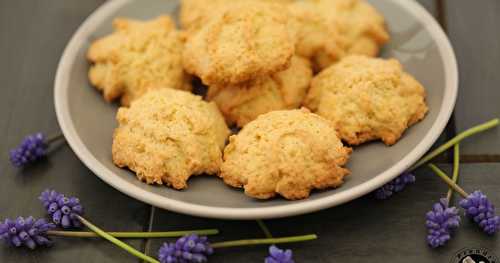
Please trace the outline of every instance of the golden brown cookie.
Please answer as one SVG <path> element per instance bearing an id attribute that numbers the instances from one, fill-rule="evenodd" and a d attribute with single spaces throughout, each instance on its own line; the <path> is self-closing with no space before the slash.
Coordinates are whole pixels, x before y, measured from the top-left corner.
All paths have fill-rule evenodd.
<path id="1" fill-rule="evenodd" d="M 291 62 L 291 66 L 287 69 L 269 76 L 260 77 L 241 84 L 226 86 L 211 86 L 206 97 L 217 104 L 229 124 L 235 123 L 237 126 L 242 127 L 249 122 L 253 120 L 259 115 L 275 110 L 299 108 L 305 96 L 312 77 L 312 70 L 309 61 L 298 56 L 294 56 Z"/>
<path id="2" fill-rule="evenodd" d="M 390 145 L 395 144 L 407 128 L 425 117 L 428 110 L 425 101 L 426 92 L 420 83 L 402 69 L 402 65 L 395 59 L 381 59 L 362 56 L 348 56 L 323 71 L 312 79 L 310 91 L 306 97 L 305 105 L 320 115 L 332 121 L 341 139 L 352 145 L 356 145 L 372 140 L 381 139 L 385 144 Z"/>
<path id="3" fill-rule="evenodd" d="M 108 102 L 121 97 L 121 104 L 126 106 L 149 90 L 161 87 L 166 87 L 176 89 L 191 90 L 190 80 L 183 70 L 182 63 L 182 57 L 183 43 L 179 33 L 175 28 L 175 24 L 169 16 L 161 16 L 152 20 L 142 21 L 120 18 L 114 20 L 113 25 L 115 31 L 111 34 L 93 42 L 88 50 L 87 57 L 93 64 L 90 68 L 89 73 L 90 82 L 99 90 L 103 92 L 104 97 Z"/>
<path id="4" fill-rule="evenodd" d="M 365 0 L 306 0 L 316 4 L 327 19 L 339 27 L 340 32 L 345 41 L 345 52 L 348 54 L 355 54 L 371 56 L 377 56 L 381 47 L 389 40 L 389 35 L 385 26 L 385 21 L 383 16 Z M 333 62 L 326 59 L 322 61 L 322 68 L 324 68 Z"/>
<path id="5" fill-rule="evenodd" d="M 234 187 L 243 187 L 246 194 L 254 198 L 267 199 L 279 194 L 285 198 L 294 200 L 308 197 L 312 189 L 323 189 L 340 186 L 343 182 L 343 178 L 350 172 L 344 167 L 352 150 L 343 146 L 330 122 L 306 109 L 296 110 L 274 111 L 260 116 L 255 120 L 249 123 L 236 135 L 231 136 L 229 145 L 224 149 L 224 161 L 221 168 L 221 176 L 226 183 Z"/>
<path id="6" fill-rule="evenodd" d="M 180 23 L 183 29 L 191 31 L 195 31 L 199 29 L 205 25 L 209 20 L 218 14 L 218 12 L 232 4 L 245 1 L 257 1 L 277 3 L 289 3 L 294 0 L 208 0 L 181 0 L 181 5 L 179 17 Z"/>
<path id="7" fill-rule="evenodd" d="M 184 91 L 165 88 L 152 90 L 133 102 L 129 108 L 121 107 L 118 112 L 116 117 L 119 124 L 114 133 L 112 149 L 113 162 L 119 167 L 127 167 L 136 173 L 138 179 L 149 184 L 164 184 L 177 189 L 183 189 L 187 187 L 187 181 L 191 175 L 206 174 L 218 174 L 222 158 L 222 150 L 229 132 L 222 116 L 214 103 L 205 102 L 200 97 Z"/>
<path id="8" fill-rule="evenodd" d="M 292 16 L 292 27 L 295 31 L 297 36 L 296 53 L 311 60 L 315 71 L 319 71 L 344 56 L 346 45 L 346 41 L 341 35 L 339 31 L 339 27 L 336 23 L 329 20 L 322 13 L 318 5 L 308 1 L 298 1 L 288 5 L 289 10 Z"/>
<path id="9" fill-rule="evenodd" d="M 235 84 L 250 80 L 259 76 L 272 74 L 287 68 L 294 53 L 295 37 L 289 26 L 289 17 L 287 11 L 282 9 L 282 5 L 266 3 L 259 1 L 243 1 L 228 8 L 215 17 L 203 28 L 188 37 L 183 55 L 184 66 L 187 71 L 201 78 L 205 85 L 224 85 Z"/>

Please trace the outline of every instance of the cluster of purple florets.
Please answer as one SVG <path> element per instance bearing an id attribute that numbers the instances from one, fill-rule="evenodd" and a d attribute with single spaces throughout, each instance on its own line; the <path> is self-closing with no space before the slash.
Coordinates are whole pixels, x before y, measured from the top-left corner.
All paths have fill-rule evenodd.
<path id="1" fill-rule="evenodd" d="M 464 209 L 467 216 L 475 221 L 482 229 L 485 233 L 492 235 L 498 231 L 500 227 L 500 217 L 495 214 L 495 208 L 494 206 L 481 191 L 475 191 L 466 198 L 460 201 L 460 206 Z"/>
<path id="2" fill-rule="evenodd" d="M 375 194 L 375 198 L 383 200 L 384 199 L 386 199 L 390 197 L 395 193 L 400 192 L 409 184 L 410 184 L 414 183 L 416 179 L 414 175 L 410 173 L 406 172 L 396 178 L 375 191 L 374 196 Z"/>
<path id="3" fill-rule="evenodd" d="M 426 214 L 426 226 L 428 230 L 427 241 L 430 246 L 434 248 L 444 245 L 451 237 L 451 231 L 459 226 L 460 222 L 460 217 L 458 214 L 458 209 L 455 207 L 449 207 L 448 201 L 446 198 L 442 198 L 438 203 L 434 204 L 433 209 Z"/>
<path id="4" fill-rule="evenodd" d="M 48 237 L 46 233 L 50 230 L 55 228 L 55 224 L 49 223 L 44 219 L 39 219 L 37 220 L 32 217 L 24 218 L 19 216 L 16 220 L 6 219 L 0 223 L 0 239 L 9 244 L 13 246 L 18 247 L 25 246 L 31 249 L 41 246 L 50 246 L 52 243 Z"/>
<path id="5" fill-rule="evenodd" d="M 198 263 L 207 262 L 207 257 L 213 253 L 213 250 L 208 241 L 206 236 L 199 236 L 195 234 L 191 234 L 180 238 L 174 243 L 164 243 L 159 251 L 159 259 L 161 263 L 183 263 L 194 262 Z"/>
<path id="6" fill-rule="evenodd" d="M 40 159 L 46 155 L 47 144 L 45 141 L 45 136 L 41 133 L 37 133 L 25 137 L 21 144 L 16 148 L 12 149 L 10 152 L 10 159 L 12 164 L 17 167 L 21 167 L 36 161 Z"/>
<path id="7" fill-rule="evenodd" d="M 41 193 L 39 199 L 45 208 L 51 219 L 55 224 L 64 228 L 78 228 L 82 226 L 81 222 L 78 220 L 77 216 L 81 216 L 83 213 L 83 208 L 78 198 L 72 197 L 67 197 L 64 195 L 53 190 L 48 190 L 48 189 Z"/>
<path id="8" fill-rule="evenodd" d="M 273 245 L 272 244 L 269 248 L 269 256 L 265 258 L 265 263 L 294 263 L 292 251 L 290 249 L 284 250 L 280 249 L 277 247 Z"/>
<path id="9" fill-rule="evenodd" d="M 83 208 L 77 198 L 68 198 L 61 194 L 53 190 L 45 190 L 39 198 L 46 209 L 51 218 L 52 222 L 48 222 L 44 219 L 35 219 L 31 216 L 27 218 L 19 217 L 15 220 L 7 219 L 3 222 L 0 222 L 0 239 L 16 247 L 26 246 L 31 249 L 41 246 L 48 246 L 53 244 L 47 236 L 47 231 L 51 230 L 59 226 L 64 228 L 75 227 L 80 227 L 81 223 L 76 217 L 83 214 Z"/>

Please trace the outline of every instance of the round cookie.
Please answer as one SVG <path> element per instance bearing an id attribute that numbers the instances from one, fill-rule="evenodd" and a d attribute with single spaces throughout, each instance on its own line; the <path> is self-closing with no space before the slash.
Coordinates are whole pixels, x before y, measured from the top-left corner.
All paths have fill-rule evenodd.
<path id="1" fill-rule="evenodd" d="M 289 26 L 289 17 L 287 12 L 278 4 L 265 3 L 261 1 L 243 1 L 232 5 L 215 17 L 205 26 L 195 33 L 188 36 L 183 55 L 184 66 L 187 71 L 201 78 L 202 82 L 207 85 L 227 85 L 240 83 L 264 75 L 268 75 L 285 69 L 289 66 L 291 58 L 295 51 L 295 37 Z"/>
<path id="2" fill-rule="evenodd" d="M 389 41 L 389 35 L 385 26 L 385 21 L 383 16 L 365 0 L 307 0 L 316 4 L 327 19 L 339 27 L 340 32 L 345 41 L 345 52 L 348 54 L 356 54 L 370 56 L 377 56 L 382 45 Z M 326 59 L 322 61 L 321 68 L 325 68 L 334 62 Z"/>
<path id="3" fill-rule="evenodd" d="M 150 91 L 140 98 L 133 102 L 129 108 L 123 107 L 119 109 L 116 118 L 119 124 L 114 133 L 112 148 L 113 162 L 119 167 L 127 167 L 136 173 L 138 179 L 149 184 L 164 184 L 177 189 L 183 189 L 187 187 L 187 181 L 191 175 L 206 174 L 218 174 L 222 158 L 222 150 L 229 132 L 222 116 L 214 103 L 205 102 L 200 97 L 184 91 L 164 88 Z"/>
<path id="4" fill-rule="evenodd" d="M 183 70 L 182 63 L 183 42 L 179 33 L 175 28 L 175 24 L 169 16 L 161 16 L 152 20 L 146 21 L 119 18 L 114 20 L 113 25 L 115 31 L 111 34 L 93 42 L 88 50 L 87 57 L 92 63 L 89 72 L 89 80 L 98 90 L 102 91 L 105 99 L 111 101 L 120 97 L 122 105 L 127 106 L 134 100 L 143 95 L 146 91 L 160 87 L 166 87 L 187 90 L 191 89 L 190 79 Z"/>
<path id="5" fill-rule="evenodd" d="M 260 199 L 268 199 L 278 194 L 288 199 L 300 199 L 308 197 L 312 189 L 323 189 L 340 186 L 343 182 L 343 178 L 349 174 L 348 170 L 342 167 L 347 161 L 352 149 L 343 146 L 330 122 L 315 114 L 311 113 L 307 109 L 296 110 L 274 111 L 260 116 L 255 120 L 249 123 L 236 135 L 231 136 L 229 145 L 224 149 L 224 161 L 221 167 L 220 175 L 226 183 L 234 187 L 243 187 L 246 195 Z"/>
<path id="6" fill-rule="evenodd" d="M 381 59 L 362 56 L 348 56 L 337 63 L 324 70 L 311 81 L 311 88 L 306 97 L 305 105 L 318 114 L 332 121 L 341 139 L 352 145 L 356 145 L 372 140 L 381 139 L 385 144 L 390 145 L 395 144 L 407 128 L 425 117 L 428 110 L 425 101 L 426 92 L 420 83 L 402 69 L 402 65 L 395 59 Z"/>
<path id="7" fill-rule="evenodd" d="M 308 1 L 297 1 L 288 6 L 290 12 L 292 16 L 292 27 L 296 32 L 297 39 L 296 48 L 296 53 L 311 60 L 315 71 L 319 71 L 344 56 L 346 47 L 345 40 L 341 35 L 337 24 L 326 19 L 317 5 Z"/>
<path id="8" fill-rule="evenodd" d="M 241 84 L 226 86 L 210 86 L 207 95 L 207 99 L 215 102 L 225 117 L 227 122 L 242 127 L 262 114 L 275 110 L 299 108 L 305 96 L 312 77 L 312 71 L 309 61 L 298 56 L 294 56 L 288 69 L 269 76 L 260 77 Z"/>

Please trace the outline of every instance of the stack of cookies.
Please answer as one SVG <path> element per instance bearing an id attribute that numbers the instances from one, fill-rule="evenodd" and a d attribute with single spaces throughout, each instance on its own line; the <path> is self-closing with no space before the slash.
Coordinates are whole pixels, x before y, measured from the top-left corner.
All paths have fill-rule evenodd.
<path id="1" fill-rule="evenodd" d="M 113 33 L 94 42 L 88 50 L 88 59 L 92 64 L 89 71 L 90 82 L 99 90 L 107 101 L 120 100 L 122 106 L 117 113 L 118 127 L 115 131 L 112 149 L 113 162 L 120 167 L 126 167 L 136 173 L 139 179 L 149 184 L 163 184 L 178 189 L 186 189 L 189 176 L 201 174 L 217 174 L 227 185 L 243 188 L 248 196 L 264 200 L 279 195 L 291 200 L 307 198 L 312 190 L 339 187 L 349 173 L 345 166 L 353 149 L 342 144 L 353 146 L 379 139 L 388 145 L 395 144 L 407 128 L 425 117 L 427 110 L 424 87 L 404 70 L 397 60 L 376 58 L 381 48 L 389 39 L 383 16 L 364 0 L 181 0 L 180 18 L 181 30 L 177 30 L 170 16 L 163 16 L 147 21 L 140 21 L 120 18 L 115 20 Z M 206 91 L 204 98 L 191 93 L 192 79 L 199 79 Z M 230 126 L 242 129 L 230 137 L 226 146 Z"/>

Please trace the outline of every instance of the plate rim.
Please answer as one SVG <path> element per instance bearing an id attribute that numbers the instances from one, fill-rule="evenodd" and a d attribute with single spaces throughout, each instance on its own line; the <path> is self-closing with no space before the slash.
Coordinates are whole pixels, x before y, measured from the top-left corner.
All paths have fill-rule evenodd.
<path id="1" fill-rule="evenodd" d="M 339 205 L 358 198 L 378 188 L 396 177 L 423 156 L 430 148 L 444 130 L 453 112 L 457 97 L 459 77 L 457 62 L 453 48 L 448 38 L 434 17 L 430 14 L 416 1 L 385 0 L 397 5 L 414 15 L 428 31 L 435 40 L 444 64 L 445 76 L 445 90 L 441 106 L 436 120 L 416 147 L 390 168 L 359 185 L 353 187 L 349 190 L 333 195 L 297 203 L 292 201 L 287 204 L 277 206 L 254 208 L 230 208 L 195 204 L 166 197 L 158 198 L 158 195 L 123 180 L 116 180 L 116 175 L 99 162 L 86 147 L 77 134 L 70 115 L 67 98 L 69 75 L 69 70 L 76 60 L 76 55 L 79 51 L 82 44 L 93 29 L 116 10 L 134 0 L 111 0 L 103 4 L 91 13 L 79 27 L 73 35 L 65 48 L 58 65 L 54 85 L 54 102 L 57 119 L 62 132 L 71 148 L 80 160 L 96 175 L 102 180 L 119 191 L 144 202 L 167 210 L 200 217 L 224 219 L 262 219 L 286 217 L 308 213 Z"/>

